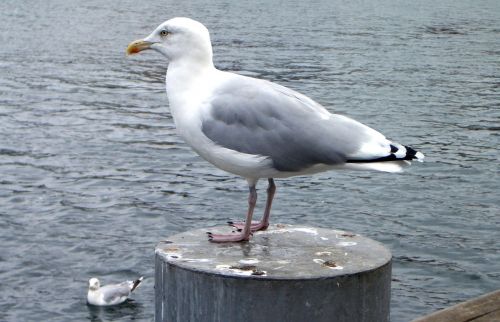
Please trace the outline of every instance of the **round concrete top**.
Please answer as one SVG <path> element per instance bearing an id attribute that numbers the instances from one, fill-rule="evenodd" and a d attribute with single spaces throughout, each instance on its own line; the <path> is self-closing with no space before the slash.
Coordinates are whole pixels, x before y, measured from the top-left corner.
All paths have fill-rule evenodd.
<path id="1" fill-rule="evenodd" d="M 212 274 L 236 277 L 268 279 L 280 279 L 293 280 L 327 278 L 345 275 L 349 275 L 373 270 L 387 264 L 391 259 L 391 252 L 380 243 L 365 237 L 345 231 L 310 227 L 306 226 L 277 224 L 270 225 L 266 231 L 256 232 L 249 242 L 235 243 L 215 243 L 209 242 L 206 234 L 208 230 L 214 233 L 229 233 L 231 228 L 226 226 L 221 226 L 188 231 L 172 236 L 166 240 L 159 243 L 155 250 L 156 254 L 169 264 L 188 270 Z"/>

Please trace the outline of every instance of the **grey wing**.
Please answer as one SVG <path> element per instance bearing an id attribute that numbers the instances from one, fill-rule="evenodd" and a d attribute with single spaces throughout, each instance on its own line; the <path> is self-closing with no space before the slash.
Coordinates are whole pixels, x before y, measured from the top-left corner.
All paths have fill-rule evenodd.
<path id="1" fill-rule="evenodd" d="M 240 152 L 265 156 L 272 160 L 274 168 L 280 171 L 300 171 L 316 164 L 325 164 L 332 165 L 344 163 L 348 157 L 358 151 L 368 135 L 367 129 L 383 137 L 377 132 L 353 120 L 337 115 L 330 114 L 320 105 L 293 90 L 268 82 L 240 76 L 222 86 L 214 94 L 210 102 L 211 108 L 202 121 L 202 132 L 218 145 Z"/>
<path id="2" fill-rule="evenodd" d="M 111 303 L 118 300 L 123 297 L 128 297 L 130 294 L 130 288 L 128 284 L 122 283 L 121 284 L 111 285 L 101 287 L 101 291 L 103 295 L 103 300 L 107 303 Z"/>

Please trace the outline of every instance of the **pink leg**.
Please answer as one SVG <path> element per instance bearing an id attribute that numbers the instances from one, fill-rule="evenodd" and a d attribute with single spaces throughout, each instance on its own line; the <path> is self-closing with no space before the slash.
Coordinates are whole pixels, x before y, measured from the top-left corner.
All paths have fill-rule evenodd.
<path id="1" fill-rule="evenodd" d="M 276 191 L 276 187 L 272 178 L 268 179 L 269 184 L 267 190 L 267 198 L 266 205 L 263 217 L 260 222 L 251 222 L 250 228 L 252 232 L 262 230 L 266 230 L 269 225 L 269 220 L 271 209 L 273 199 Z M 239 231 L 243 230 L 246 225 L 247 221 L 245 222 L 228 222 L 229 225 L 235 227 Z"/>
<path id="2" fill-rule="evenodd" d="M 227 234 L 229 235 L 221 234 L 212 234 L 211 232 L 207 232 L 209 241 L 214 242 L 229 242 L 248 241 L 250 237 L 251 233 L 251 223 L 254 209 L 256 204 L 257 198 L 257 194 L 255 184 L 254 184 L 249 187 L 250 192 L 248 201 L 249 205 L 246 219 L 246 223 L 242 230 L 242 232 L 238 234 Z"/>

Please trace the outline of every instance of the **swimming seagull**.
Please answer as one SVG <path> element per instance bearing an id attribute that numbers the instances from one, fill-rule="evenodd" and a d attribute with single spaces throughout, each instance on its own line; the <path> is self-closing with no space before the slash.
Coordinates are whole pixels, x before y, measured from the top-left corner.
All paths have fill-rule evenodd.
<path id="1" fill-rule="evenodd" d="M 92 305 L 101 306 L 108 306 L 115 305 L 123 303 L 138 286 L 139 286 L 143 279 L 143 276 L 134 281 L 126 281 L 119 284 L 112 284 L 101 287 L 98 278 L 91 278 L 89 281 L 89 287 L 87 297 L 87 302 Z"/>
<path id="2" fill-rule="evenodd" d="M 423 161 L 424 155 L 409 147 L 390 141 L 377 131 L 350 118 L 329 112 L 322 106 L 306 96 L 283 86 L 267 81 L 218 70 L 214 66 L 212 59 L 212 48 L 208 30 L 203 24 L 189 18 L 177 17 L 162 23 L 148 37 L 129 43 L 127 54 L 134 54 L 151 48 L 168 58 L 168 70 L 166 76 L 166 87 L 170 108 L 178 133 L 199 155 L 220 169 L 246 178 L 249 188 L 248 210 L 245 222 L 228 222 L 239 230 L 227 235 L 207 233 L 210 241 L 219 242 L 246 241 L 254 231 L 267 229 L 271 207 L 276 188 L 273 179 L 315 173 L 332 169 L 350 169 L 398 172 L 412 160 Z M 252 222 L 253 211 L 257 200 L 256 183 L 261 178 L 268 178 L 267 201 L 261 222 Z"/>

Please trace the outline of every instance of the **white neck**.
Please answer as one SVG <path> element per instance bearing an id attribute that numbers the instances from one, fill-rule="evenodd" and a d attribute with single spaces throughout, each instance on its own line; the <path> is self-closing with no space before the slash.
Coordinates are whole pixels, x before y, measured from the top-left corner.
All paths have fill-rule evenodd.
<path id="1" fill-rule="evenodd" d="M 216 70 L 211 60 L 209 61 L 202 61 L 191 59 L 178 60 L 172 61 L 169 64 L 166 76 L 166 87 L 170 105 L 171 107 L 175 105 L 178 98 L 185 95 L 188 91 L 192 91 L 190 95 L 198 95 L 203 94 L 198 91 L 203 87 L 202 85 L 207 78 L 205 78 Z"/>

